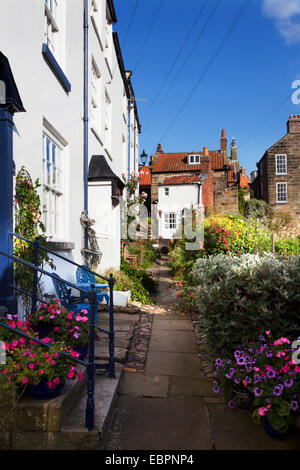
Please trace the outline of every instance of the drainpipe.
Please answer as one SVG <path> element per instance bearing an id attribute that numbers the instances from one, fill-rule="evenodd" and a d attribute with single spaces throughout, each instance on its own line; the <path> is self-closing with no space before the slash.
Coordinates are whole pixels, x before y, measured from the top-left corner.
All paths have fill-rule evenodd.
<path id="1" fill-rule="evenodd" d="M 89 96 L 88 90 L 89 82 L 89 72 L 88 74 L 89 66 L 89 53 L 88 44 L 89 22 L 89 18 L 88 14 L 89 4 L 88 0 L 84 0 L 84 120 L 84 185 L 84 212 L 88 215 L 88 161 L 89 153 L 88 155 L 89 147 L 88 149 L 89 126 L 89 104 L 88 100 Z M 88 247 L 88 237 L 87 228 L 85 228 L 84 235 L 84 248 L 87 249 Z"/>
<path id="2" fill-rule="evenodd" d="M 130 177 L 130 162 L 131 144 L 131 93 L 130 96 L 128 99 L 128 180 Z"/>

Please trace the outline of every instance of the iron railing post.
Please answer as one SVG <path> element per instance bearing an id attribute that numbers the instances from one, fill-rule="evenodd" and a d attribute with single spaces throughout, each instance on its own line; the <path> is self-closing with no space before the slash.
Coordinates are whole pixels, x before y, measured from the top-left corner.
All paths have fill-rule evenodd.
<path id="1" fill-rule="evenodd" d="M 95 378 L 94 374 L 95 370 L 94 341 L 95 323 L 95 319 L 97 316 L 97 304 L 96 300 L 97 292 L 93 284 L 92 283 L 91 289 L 88 293 L 88 298 L 90 305 L 89 328 L 89 343 L 88 356 L 89 354 L 87 372 L 88 370 L 87 395 L 86 418 L 85 427 L 91 432 L 94 428 L 94 413 L 95 407 L 94 398 Z"/>
<path id="2" fill-rule="evenodd" d="M 38 285 L 37 287 L 38 281 L 38 271 L 34 270 L 33 280 L 32 301 L 31 310 L 31 314 L 35 313 L 36 312 L 37 302 L 37 297 Z M 37 268 L 39 265 L 39 245 L 40 247 L 39 237 L 36 237 L 34 244 L 34 264 Z"/>
<path id="3" fill-rule="evenodd" d="M 115 376 L 115 371 L 114 350 L 114 317 L 113 296 L 113 289 L 115 281 L 112 274 L 110 274 L 110 277 L 108 282 L 110 291 L 109 308 L 109 317 L 110 321 L 109 336 L 109 377 L 114 378 Z"/>

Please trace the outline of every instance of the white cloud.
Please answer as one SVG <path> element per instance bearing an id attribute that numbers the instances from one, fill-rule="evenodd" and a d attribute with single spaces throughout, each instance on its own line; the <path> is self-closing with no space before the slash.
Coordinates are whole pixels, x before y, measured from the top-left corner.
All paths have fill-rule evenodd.
<path id="1" fill-rule="evenodd" d="M 281 35 L 285 40 L 287 44 L 291 44 L 295 43 L 300 42 L 300 0 L 263 0 L 263 11 L 265 15 L 271 19 L 275 20 L 275 25 Z"/>

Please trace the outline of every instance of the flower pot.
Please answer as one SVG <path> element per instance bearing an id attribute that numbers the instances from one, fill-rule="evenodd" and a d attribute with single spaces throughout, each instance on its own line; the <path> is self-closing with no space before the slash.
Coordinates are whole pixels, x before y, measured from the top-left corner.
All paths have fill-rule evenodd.
<path id="1" fill-rule="evenodd" d="M 48 337 L 49 335 L 53 330 L 55 326 L 56 325 L 48 324 L 50 323 L 45 323 L 41 321 L 42 322 L 38 322 L 33 328 L 38 334 L 38 335 L 40 339 L 43 338 Z"/>
<path id="2" fill-rule="evenodd" d="M 28 393 L 35 398 L 40 400 L 41 399 L 49 399 L 56 398 L 60 393 L 64 386 L 64 382 L 62 382 L 55 387 L 55 389 L 49 388 L 47 384 L 48 380 L 49 379 L 45 379 L 36 385 L 29 384 L 27 390 Z"/>
<path id="3" fill-rule="evenodd" d="M 243 409 L 250 410 L 252 409 L 254 398 L 254 394 L 246 388 L 236 388 L 238 389 L 233 389 L 232 392 L 233 399 L 235 399 L 238 407 Z"/>
<path id="4" fill-rule="evenodd" d="M 262 423 L 265 430 L 272 438 L 280 440 L 285 438 L 289 436 L 291 433 L 291 427 L 289 427 L 289 428 L 286 432 L 282 433 L 279 432 L 272 427 L 267 417 L 268 416 L 263 416 L 262 419 Z"/>
<path id="5" fill-rule="evenodd" d="M 88 352 L 88 345 L 81 345 L 77 347 L 73 350 L 76 351 L 78 354 L 79 352 L 79 356 L 78 359 L 83 360 L 86 356 Z"/>

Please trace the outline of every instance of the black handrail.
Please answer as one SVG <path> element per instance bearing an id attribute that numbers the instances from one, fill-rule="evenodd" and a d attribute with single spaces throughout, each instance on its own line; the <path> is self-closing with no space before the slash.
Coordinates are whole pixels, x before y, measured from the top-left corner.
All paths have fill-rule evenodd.
<path id="1" fill-rule="evenodd" d="M 114 350 L 114 332 L 113 309 L 113 295 L 114 279 L 111 273 L 109 279 L 97 274 L 100 278 L 107 280 L 110 291 L 109 313 L 110 323 L 110 330 L 107 332 L 99 328 L 98 329 L 108 334 L 109 338 L 109 363 L 105 364 L 96 364 L 94 354 L 94 344 L 95 320 L 97 313 L 97 301 L 96 303 L 97 292 L 95 284 L 91 283 L 91 290 L 84 289 L 64 279 L 60 278 L 63 283 L 87 295 L 91 307 L 89 319 L 89 346 L 88 351 L 89 357 L 89 361 L 85 362 L 71 356 L 61 351 L 59 353 L 68 358 L 87 367 L 88 376 L 87 391 L 86 419 L 85 424 L 88 430 L 94 430 L 94 411 L 95 407 L 94 398 L 95 379 L 94 375 L 96 369 L 103 369 L 109 372 L 109 377 L 115 377 Z M 36 306 L 36 301 L 43 301 L 37 297 L 37 271 L 52 278 L 57 279 L 56 275 L 46 271 L 37 266 L 38 260 L 38 250 L 44 248 L 40 246 L 38 238 L 33 242 L 16 234 L 10 234 L 35 245 L 35 265 L 1 251 L 0 254 L 16 262 L 28 267 L 34 271 L 33 290 L 33 295 L 15 286 L 10 287 L 32 298 L 32 311 Z M 34 338 L 19 330 L 9 326 L 0 321 L 0 325 L 22 336 L 29 338 L 44 347 L 51 348 L 52 346 L 36 338 Z M 81 267 L 80 265 L 50 250 L 44 249 L 70 263 Z"/>

